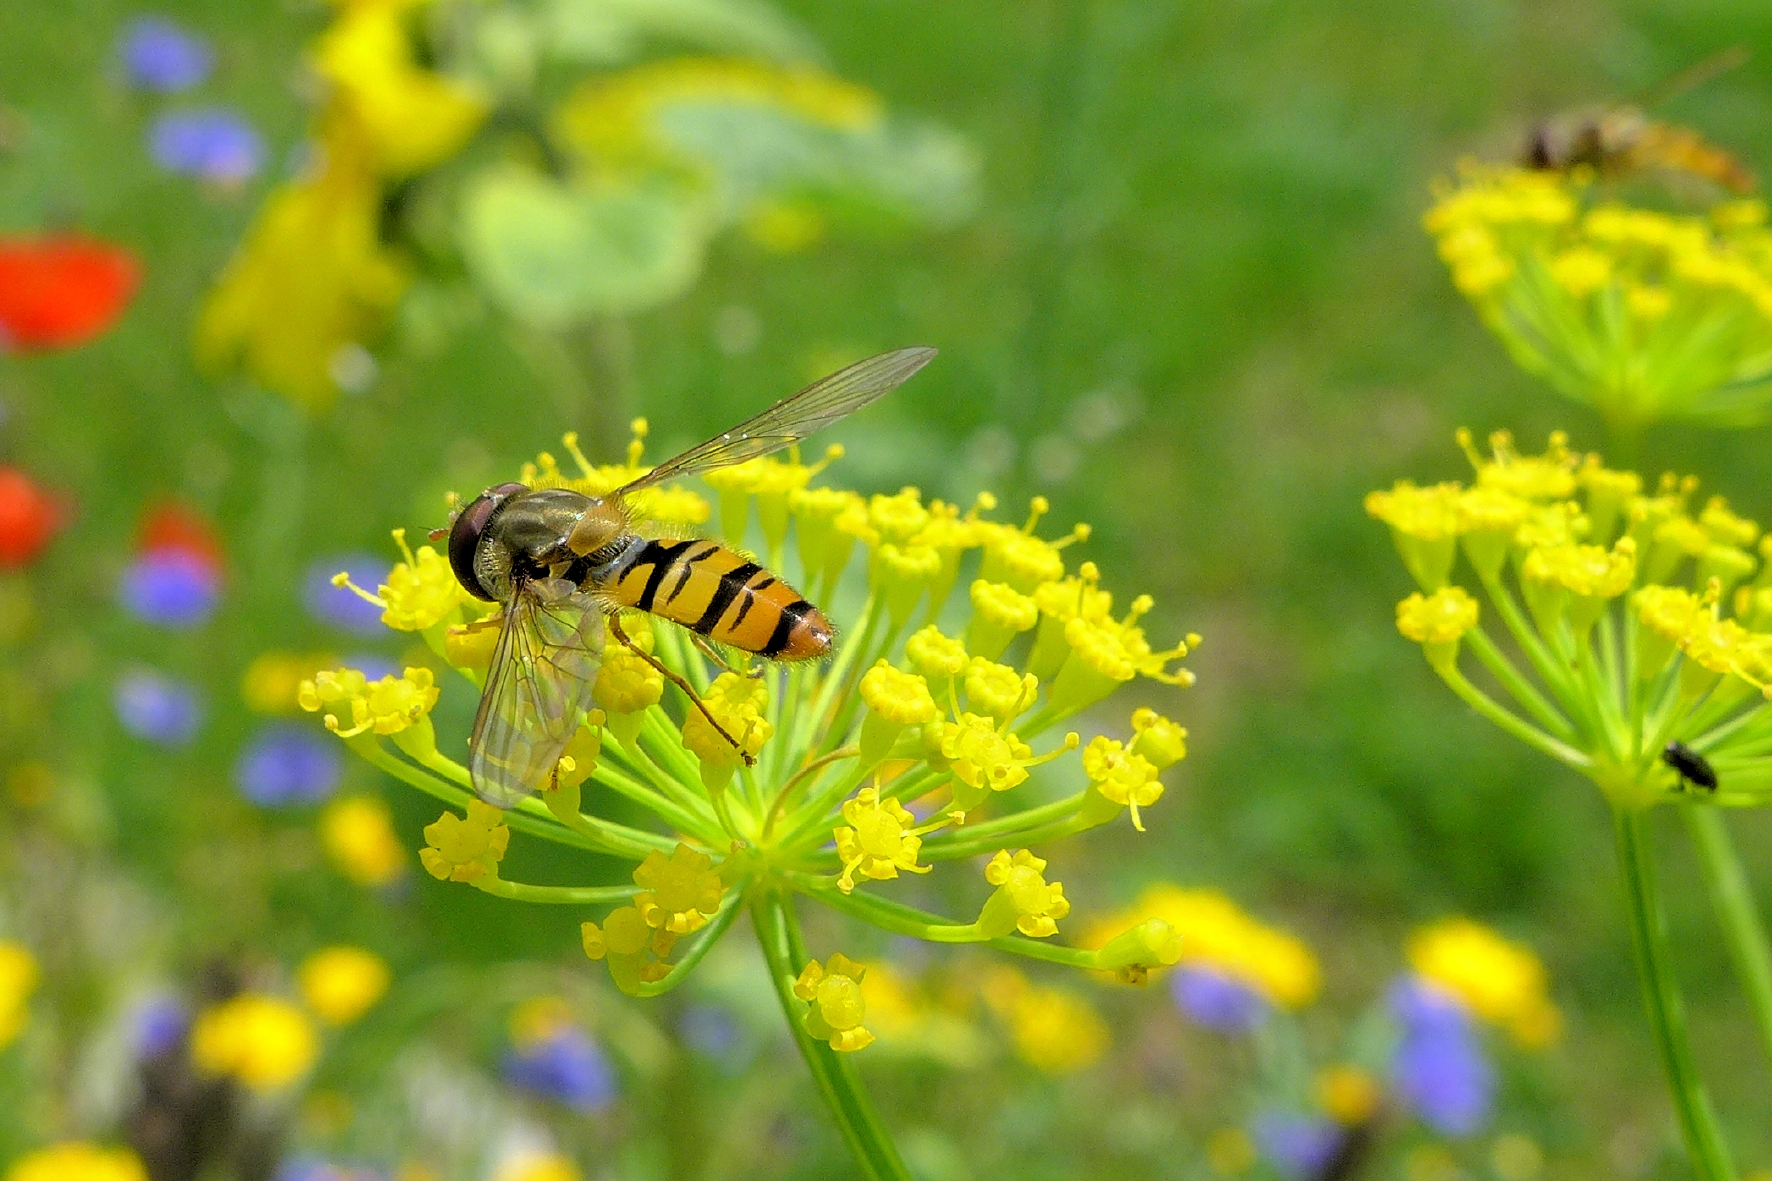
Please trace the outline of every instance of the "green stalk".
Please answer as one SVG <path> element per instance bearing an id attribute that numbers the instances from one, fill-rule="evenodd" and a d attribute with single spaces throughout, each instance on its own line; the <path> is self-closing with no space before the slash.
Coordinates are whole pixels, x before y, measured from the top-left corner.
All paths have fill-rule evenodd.
<path id="1" fill-rule="evenodd" d="M 798 927 L 786 896 L 766 890 L 755 895 L 751 907 L 757 936 L 792 1035 L 865 1181 L 910 1181 L 910 1176 L 851 1062 L 822 1042 L 806 1033 L 800 1020 L 805 1007 L 792 990 L 806 959 Z"/>
<path id="2" fill-rule="evenodd" d="M 1646 810 L 1613 810 L 1616 847 L 1625 888 L 1635 957 L 1651 1028 L 1667 1074 L 1670 1094 L 1698 1181 L 1735 1181 L 1736 1175 L 1713 1108 L 1698 1074 L 1690 1044 L 1683 1003 L 1667 937 L 1665 920 L 1659 904 Z"/>
<path id="3" fill-rule="evenodd" d="M 1748 996 L 1766 1053 L 1772 1059 L 1772 951 L 1746 875 L 1721 813 L 1713 807 L 1690 806 L 1681 808 L 1741 985 Z"/>

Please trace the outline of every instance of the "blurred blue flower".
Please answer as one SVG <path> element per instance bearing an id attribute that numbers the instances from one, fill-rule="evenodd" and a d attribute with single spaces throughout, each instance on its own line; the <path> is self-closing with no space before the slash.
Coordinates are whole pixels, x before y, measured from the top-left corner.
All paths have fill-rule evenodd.
<path id="1" fill-rule="evenodd" d="M 146 622 L 177 628 L 191 628 L 206 622 L 218 605 L 222 581 L 213 566 L 186 550 L 166 548 L 144 552 L 125 569 L 120 590 L 121 601 L 128 610 Z"/>
<path id="2" fill-rule="evenodd" d="M 1270 1110 L 1258 1114 L 1252 1123 L 1251 1132 L 1261 1154 L 1283 1175 L 1308 1178 L 1320 1175 L 1341 1146 L 1344 1130 L 1325 1118 Z"/>
<path id="3" fill-rule="evenodd" d="M 310 614 L 318 621 L 336 626 L 360 635 L 378 637 L 385 636 L 387 629 L 381 620 L 382 609 L 344 588 L 332 584 L 333 578 L 341 571 L 349 574 L 352 582 L 361 587 L 374 588 L 385 583 L 392 569 L 388 562 L 360 552 L 323 557 L 310 565 L 304 581 L 304 600 Z"/>
<path id="4" fill-rule="evenodd" d="M 1171 988 L 1173 999 L 1183 1013 L 1199 1025 L 1224 1033 L 1243 1033 L 1255 1029 L 1265 1018 L 1269 1009 L 1266 1000 L 1250 986 L 1228 975 L 1207 967 L 1195 964 L 1181 967 L 1171 975 Z"/>
<path id="5" fill-rule="evenodd" d="M 355 653 L 347 656 L 342 663 L 346 667 L 356 669 L 362 672 L 367 680 L 371 682 L 378 681 L 387 676 L 401 676 L 403 669 L 394 662 L 383 656 L 365 653 Z"/>
<path id="6" fill-rule="evenodd" d="M 208 77 L 213 64 L 213 53 L 207 40 L 190 33 L 171 21 L 161 17 L 143 17 L 131 22 L 125 29 L 119 48 L 119 54 L 131 83 L 146 89 L 165 92 L 179 91 L 198 85 Z"/>
<path id="7" fill-rule="evenodd" d="M 614 1073 L 606 1058 L 587 1032 L 566 1025 L 545 1038 L 510 1051 L 504 1061 L 504 1076 L 511 1084 L 558 1101 L 578 1111 L 587 1113 L 601 1110 L 615 1097 L 616 1083 Z"/>
<path id="8" fill-rule="evenodd" d="M 181 1000 L 171 995 L 149 997 L 137 1006 L 131 1017 L 132 1047 L 137 1057 L 144 1059 L 157 1058 L 170 1054 L 180 1047 L 189 1026 L 190 1012 Z"/>
<path id="9" fill-rule="evenodd" d="M 724 1009 L 710 1005 L 692 1003 L 685 1007 L 679 1021 L 679 1031 L 685 1042 L 695 1050 L 710 1057 L 725 1058 L 739 1049 L 743 1041 L 743 1034 L 731 1015 Z"/>
<path id="10" fill-rule="evenodd" d="M 1388 994 L 1389 1009 L 1401 1028 L 1401 1037 L 1391 1059 L 1392 1082 L 1400 1098 L 1426 1125 L 1443 1134 L 1454 1136 L 1474 1134 L 1487 1122 L 1492 1107 L 1495 1079 L 1470 1013 L 1457 998 L 1419 979 L 1407 976 L 1394 983 Z"/>
<path id="11" fill-rule="evenodd" d="M 202 721 L 202 707 L 198 693 L 193 686 L 144 668 L 125 671 L 117 682 L 114 699 L 119 720 L 125 729 L 140 738 L 166 746 L 184 746 L 194 738 Z"/>
<path id="12" fill-rule="evenodd" d="M 280 1165 L 272 1181 L 384 1181 L 387 1175 L 380 1170 L 364 1166 L 350 1166 L 335 1164 L 317 1156 L 304 1155 L 286 1159 Z"/>
<path id="13" fill-rule="evenodd" d="M 168 171 L 220 184 L 240 184 L 255 175 L 262 165 L 264 153 L 262 141 L 255 129 L 238 113 L 220 108 L 203 109 L 165 113 L 155 120 L 149 131 L 149 151 L 156 163 Z"/>
<path id="14" fill-rule="evenodd" d="M 262 727 L 235 764 L 235 780 L 245 798 L 265 808 L 309 804 L 328 798 L 336 788 L 341 772 L 341 760 L 336 740 L 321 735 L 306 726 L 275 721 Z"/>

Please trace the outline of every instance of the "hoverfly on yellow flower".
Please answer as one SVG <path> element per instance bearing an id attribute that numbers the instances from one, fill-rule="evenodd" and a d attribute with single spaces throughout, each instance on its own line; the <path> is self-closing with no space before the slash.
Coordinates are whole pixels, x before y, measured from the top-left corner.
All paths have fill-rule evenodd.
<path id="1" fill-rule="evenodd" d="M 646 489 L 776 453 L 891 392 L 927 364 L 937 350 L 917 346 L 876 355 L 827 376 L 761 413 L 598 497 L 568 488 L 509 483 L 492 486 L 454 515 L 446 534 L 450 565 L 465 592 L 504 608 L 478 626 L 500 628 L 470 739 L 469 769 L 474 788 L 486 801 L 508 809 L 545 784 L 592 706 L 607 632 L 634 657 L 677 685 L 747 765 L 754 762 L 749 733 L 734 734 L 714 716 L 689 684 L 655 658 L 622 627 L 621 611 L 640 611 L 676 623 L 700 637 L 773 660 L 802 662 L 831 652 L 834 630 L 817 607 L 763 566 L 724 544 L 701 538 L 660 538 L 640 532 L 627 498 Z"/>

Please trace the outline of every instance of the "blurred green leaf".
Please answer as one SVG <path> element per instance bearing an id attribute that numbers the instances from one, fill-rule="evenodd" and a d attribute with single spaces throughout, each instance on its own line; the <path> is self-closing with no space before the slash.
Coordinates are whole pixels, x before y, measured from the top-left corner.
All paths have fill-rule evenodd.
<path id="1" fill-rule="evenodd" d="M 594 188 L 573 188 L 517 166 L 500 164 L 470 179 L 464 193 L 460 233 L 468 263 L 496 300 L 517 317 L 545 327 L 556 327 L 597 314 L 635 311 L 660 304 L 687 291 L 697 277 L 711 227 L 704 202 L 680 185 L 658 178 L 600 184 Z"/>
<path id="2" fill-rule="evenodd" d="M 552 0 L 544 17 L 551 50 L 561 58 L 595 64 L 615 64 L 635 59 L 648 38 L 666 39 L 718 52 L 746 54 L 782 62 L 809 62 L 822 60 L 823 54 L 815 40 L 801 27 L 770 6 L 750 0 Z"/>

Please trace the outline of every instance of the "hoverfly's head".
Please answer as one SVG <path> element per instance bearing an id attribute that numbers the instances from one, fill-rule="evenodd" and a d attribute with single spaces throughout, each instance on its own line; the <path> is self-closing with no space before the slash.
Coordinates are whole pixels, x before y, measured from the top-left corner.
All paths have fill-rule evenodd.
<path id="1" fill-rule="evenodd" d="M 482 577 L 483 567 L 481 544 L 489 525 L 512 496 L 529 490 L 526 485 L 512 482 L 499 485 L 488 489 L 456 513 L 449 531 L 448 554 L 452 569 L 464 589 L 473 596 L 485 601 L 497 601 L 497 596 L 489 591 Z M 503 580 L 508 583 L 508 555 Z"/>

